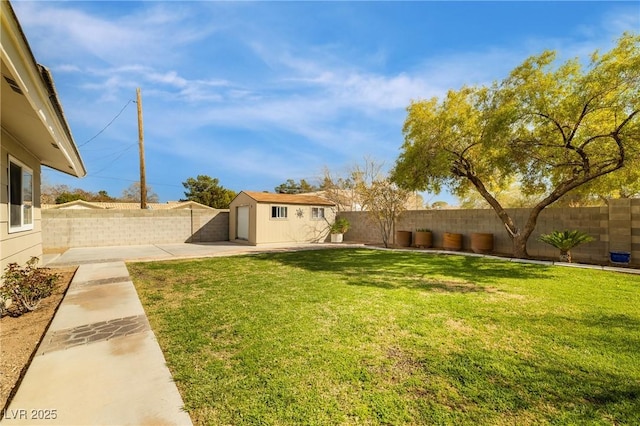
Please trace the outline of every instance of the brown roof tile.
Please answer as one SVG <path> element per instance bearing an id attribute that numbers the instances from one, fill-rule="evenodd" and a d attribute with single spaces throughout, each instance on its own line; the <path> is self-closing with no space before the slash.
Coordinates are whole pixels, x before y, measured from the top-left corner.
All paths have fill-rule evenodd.
<path id="1" fill-rule="evenodd" d="M 272 193 L 249 191 L 242 191 L 257 202 L 290 204 L 332 206 L 336 204 L 326 199 L 317 196 L 302 194 L 286 194 Z"/>

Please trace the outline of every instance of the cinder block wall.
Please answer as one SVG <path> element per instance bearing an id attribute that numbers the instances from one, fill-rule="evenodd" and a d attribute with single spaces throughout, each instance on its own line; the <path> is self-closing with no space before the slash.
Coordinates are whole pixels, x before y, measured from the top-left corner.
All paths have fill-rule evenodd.
<path id="1" fill-rule="evenodd" d="M 631 199 L 629 208 L 630 210 L 630 221 L 631 227 L 630 231 L 631 239 L 630 241 L 632 262 L 640 265 L 640 199 Z"/>
<path id="2" fill-rule="evenodd" d="M 72 247 L 107 246 L 188 242 L 211 242 L 228 240 L 228 210 L 82 210 L 78 209 L 58 210 L 42 210 L 43 248 L 45 252 L 59 251 Z"/>
<path id="3" fill-rule="evenodd" d="M 607 263 L 609 259 L 609 251 L 622 251 L 631 252 L 631 264 L 640 266 L 640 199 L 609 200 L 609 205 L 604 207 L 564 208 L 547 208 L 539 215 L 536 227 L 527 244 L 528 253 L 535 257 L 557 258 L 559 250 L 538 241 L 538 236 L 557 230 L 580 230 L 594 237 L 595 241 L 579 246 L 571 251 L 575 261 L 596 264 Z M 470 250 L 470 237 L 473 232 L 494 233 L 494 253 L 508 255 L 512 253 L 512 243 L 503 224 L 492 209 L 460 210 L 420 210 L 403 212 L 396 223 L 396 229 L 415 232 L 418 228 L 429 228 L 434 234 L 434 247 L 439 248 L 443 247 L 443 233 L 448 232 L 463 233 L 463 250 Z M 345 216 L 351 223 L 351 229 L 345 235 L 345 241 L 381 244 L 382 240 L 378 227 L 370 220 L 366 212 L 340 212 L 339 216 Z M 518 226 L 524 226 L 529 214 L 529 209 L 508 209 L 509 213 Z"/>
<path id="4" fill-rule="evenodd" d="M 180 242 L 212 242 L 229 240 L 229 210 L 168 210 L 164 211 L 140 210 L 129 211 L 117 210 L 42 210 L 42 227 L 43 249 L 50 252 L 75 247 L 171 243 Z M 594 263 L 607 263 L 610 251 L 622 251 L 631 252 L 631 265 L 640 265 L 640 199 L 609 200 L 609 205 L 604 207 L 572 208 L 547 208 L 539 216 L 536 228 L 528 242 L 527 248 L 530 256 L 554 258 L 558 255 L 557 249 L 536 240 L 540 235 L 554 230 L 577 229 L 594 236 L 595 241 L 578 247 L 571 252 L 577 262 Z M 488 232 L 494 234 L 494 251 L 499 254 L 512 254 L 511 241 L 504 227 L 492 209 L 478 210 L 421 210 L 404 212 L 397 221 L 396 229 L 414 231 L 419 228 L 428 228 L 434 232 L 434 247 L 443 247 L 443 232 L 454 232 L 463 234 L 463 248 L 470 251 L 470 236 L 472 232 Z M 382 239 L 376 225 L 370 222 L 366 212 L 340 212 L 339 216 L 345 216 L 351 223 L 351 229 L 345 235 L 345 241 L 381 244 Z M 523 226 L 529 213 L 529 209 L 509 209 L 510 213 L 518 225 Z"/>

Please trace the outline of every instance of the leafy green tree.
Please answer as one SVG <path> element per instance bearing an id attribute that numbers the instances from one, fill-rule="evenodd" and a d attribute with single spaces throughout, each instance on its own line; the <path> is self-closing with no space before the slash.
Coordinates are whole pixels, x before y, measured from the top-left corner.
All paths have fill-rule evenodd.
<path id="1" fill-rule="evenodd" d="M 41 187 L 41 204 L 56 204 L 56 198 L 65 192 L 71 193 L 72 191 L 70 187 L 62 184 L 52 185 L 46 182 L 44 182 Z"/>
<path id="2" fill-rule="evenodd" d="M 319 190 L 319 188 L 313 185 L 308 183 L 305 179 L 301 179 L 297 184 L 293 179 L 287 179 L 287 181 L 281 184 L 274 188 L 275 192 L 278 193 L 293 194 L 314 192 Z"/>
<path id="3" fill-rule="evenodd" d="M 505 187 L 500 187 L 490 188 L 489 190 L 504 208 L 521 208 L 530 207 L 536 204 L 540 199 L 539 194 L 525 194 L 522 189 L 520 183 L 514 178 L 505 183 Z M 460 207 L 466 209 L 481 209 L 492 208 L 478 191 L 468 191 L 460 200 Z"/>
<path id="4" fill-rule="evenodd" d="M 592 181 L 573 191 L 559 201 L 567 205 L 581 206 L 588 205 L 602 205 L 606 204 L 607 200 L 613 198 L 633 198 L 640 197 L 640 167 L 632 167 L 627 165 L 621 169 L 606 175 L 596 180 Z"/>
<path id="5" fill-rule="evenodd" d="M 640 35 L 624 34 L 613 49 L 604 54 L 593 53 L 585 70 L 576 58 L 556 66 L 554 52 L 546 52 L 530 58 L 513 70 L 506 79 L 489 87 L 466 87 L 448 92 L 445 98 L 413 102 L 409 107 L 404 127 L 405 141 L 392 178 L 404 188 L 438 192 L 444 184 L 461 198 L 469 191 L 476 190 L 496 212 L 513 242 L 513 254 L 517 257 L 528 257 L 526 244 L 535 227 L 539 215 L 544 209 L 575 189 L 625 167 L 637 169 L 640 165 Z M 540 196 L 524 224 L 517 224 L 490 190 L 491 186 L 504 187 L 514 176 L 518 179 L 524 194 Z"/>
<path id="6" fill-rule="evenodd" d="M 84 199 L 82 194 L 78 192 L 63 192 L 58 195 L 55 199 L 55 203 L 58 204 L 62 204 L 73 201 Z"/>
<path id="7" fill-rule="evenodd" d="M 77 200 L 104 202 L 113 201 L 117 201 L 117 199 L 109 195 L 106 190 L 101 190 L 96 193 L 91 192 L 78 188 L 72 188 L 66 185 L 61 184 L 57 185 L 49 185 L 45 184 L 42 188 L 41 193 L 41 202 L 47 204 L 60 204 Z"/>
<path id="8" fill-rule="evenodd" d="M 94 196 L 92 201 L 105 202 L 111 202 L 116 201 L 118 200 L 114 197 L 110 196 L 106 190 L 101 190 Z"/>
<path id="9" fill-rule="evenodd" d="M 227 189 L 220 185 L 218 179 L 205 175 L 198 175 L 195 179 L 191 177 L 181 184 L 188 190 L 185 192 L 186 200 L 194 201 L 214 208 L 223 209 L 227 209 L 237 194 L 232 190 Z"/>

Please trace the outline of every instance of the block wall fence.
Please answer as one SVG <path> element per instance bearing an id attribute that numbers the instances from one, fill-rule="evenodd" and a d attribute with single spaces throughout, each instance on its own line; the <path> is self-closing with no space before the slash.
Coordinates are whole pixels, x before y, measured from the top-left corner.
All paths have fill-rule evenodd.
<path id="1" fill-rule="evenodd" d="M 48 209 L 42 211 L 42 224 L 43 252 L 62 251 L 72 247 L 105 246 L 174 243 L 183 242 L 206 242 L 225 241 L 229 239 L 228 228 L 229 210 L 87 210 L 74 209 L 60 210 Z"/>
<path id="2" fill-rule="evenodd" d="M 181 242 L 212 242 L 229 240 L 229 210 L 165 210 L 161 211 L 145 210 L 42 210 L 42 228 L 43 248 L 45 252 L 61 251 L 73 247 L 176 243 Z M 528 243 L 527 248 L 530 256 L 556 259 L 558 250 L 537 240 L 540 234 L 551 232 L 555 230 L 578 229 L 594 237 L 594 241 L 576 248 L 571 252 L 576 262 L 603 264 L 608 262 L 610 251 L 630 252 L 632 266 L 640 266 L 640 199 L 609 200 L 609 206 L 576 208 L 546 208 L 539 217 L 536 228 Z M 470 236 L 472 232 L 494 233 L 494 253 L 508 255 L 512 252 L 511 242 L 504 227 L 493 210 L 488 209 L 470 210 L 417 210 L 402 212 L 395 229 L 413 231 L 420 228 L 428 228 L 434 232 L 434 247 L 442 248 L 444 232 L 463 233 L 463 250 L 470 250 Z M 351 224 L 351 229 L 344 236 L 345 242 L 381 244 L 382 240 L 376 227 L 368 218 L 366 212 L 340 212 L 339 216 L 347 217 Z M 516 223 L 522 226 L 529 214 L 529 209 L 508 209 Z"/>
<path id="3" fill-rule="evenodd" d="M 527 244 L 528 253 L 533 257 L 558 258 L 558 250 L 537 240 L 539 236 L 557 230 L 579 230 L 587 233 L 593 237 L 594 241 L 577 247 L 571 251 L 575 262 L 600 264 L 608 263 L 610 251 L 631 252 L 631 265 L 640 266 L 640 199 L 618 199 L 609 201 L 608 206 L 598 207 L 566 208 L 546 208 L 540 215 L 535 229 Z M 396 223 L 396 230 L 415 231 L 420 228 L 429 228 L 433 233 L 434 247 L 442 249 L 444 232 L 463 233 L 463 250 L 470 250 L 470 236 L 472 232 L 494 233 L 494 253 L 508 255 L 512 252 L 512 244 L 506 230 L 494 211 L 490 209 L 463 210 L 415 210 L 403 212 Z M 344 242 L 360 242 L 376 244 L 383 244 L 377 228 L 369 219 L 366 212 L 340 212 L 339 216 L 345 217 L 351 222 L 351 227 L 344 237 Z M 507 209 L 518 226 L 523 226 L 529 214 L 530 209 Z"/>

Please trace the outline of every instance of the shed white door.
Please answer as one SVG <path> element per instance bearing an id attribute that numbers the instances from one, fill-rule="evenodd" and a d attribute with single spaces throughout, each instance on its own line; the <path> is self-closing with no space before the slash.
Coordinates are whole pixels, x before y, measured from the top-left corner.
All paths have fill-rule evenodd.
<path id="1" fill-rule="evenodd" d="M 248 240 L 249 238 L 249 206 L 241 206 L 237 208 L 237 239 Z"/>

